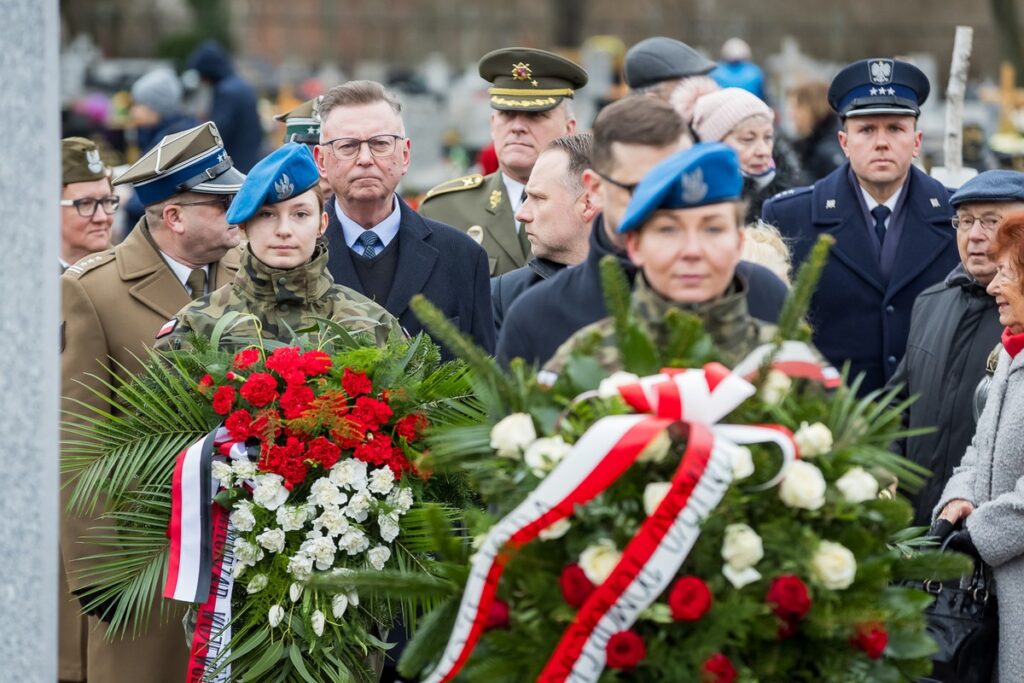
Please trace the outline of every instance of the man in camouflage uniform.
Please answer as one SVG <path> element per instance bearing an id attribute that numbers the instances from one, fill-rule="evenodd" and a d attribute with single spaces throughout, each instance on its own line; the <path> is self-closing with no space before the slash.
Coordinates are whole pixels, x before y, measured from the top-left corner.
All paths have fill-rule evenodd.
<path id="1" fill-rule="evenodd" d="M 146 214 L 124 241 L 115 248 L 87 257 L 69 268 L 61 278 L 62 309 L 61 348 L 62 410 L 81 415 L 87 408 L 110 409 L 101 397 L 109 394 L 108 386 L 135 373 L 161 325 L 191 299 L 233 278 L 237 266 L 238 231 L 225 222 L 225 203 L 245 179 L 226 155 L 215 126 L 210 123 L 167 137 L 114 182 L 132 182 L 146 207 Z M 179 683 L 184 679 L 189 658 L 180 623 L 161 618 L 156 608 L 149 623 L 140 625 L 138 638 L 114 636 L 107 640 L 107 626 L 100 620 L 106 610 L 100 606 L 90 615 L 87 670 L 88 683 L 121 683 L 128 681 Z M 70 589 L 82 596 L 91 586 L 82 572 L 95 564 L 86 557 L 111 550 L 88 540 L 101 509 L 88 516 L 63 516 L 61 527 L 61 547 Z M 62 504 L 67 505 L 71 487 L 62 489 Z M 65 430 L 61 439 L 66 442 L 79 437 Z"/>
<path id="2" fill-rule="evenodd" d="M 513 217 L 522 205 L 527 181 L 538 156 L 554 138 L 575 132 L 576 121 L 568 101 L 588 80 L 586 72 L 573 62 L 552 53 L 541 50 L 516 47 L 493 51 L 482 58 L 478 67 L 480 76 L 494 85 L 489 89 L 492 109 L 491 131 L 500 170 L 487 176 L 475 174 L 451 180 L 430 190 L 421 203 L 420 212 L 423 216 L 451 225 L 467 233 L 487 250 L 491 277 L 525 266 L 531 255 L 530 243 L 523 228 Z"/>

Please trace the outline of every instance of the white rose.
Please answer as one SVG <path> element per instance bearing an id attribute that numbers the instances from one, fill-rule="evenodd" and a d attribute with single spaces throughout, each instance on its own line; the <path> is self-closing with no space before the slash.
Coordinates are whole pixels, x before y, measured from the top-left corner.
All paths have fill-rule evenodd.
<path id="1" fill-rule="evenodd" d="M 271 628 L 275 628 L 283 621 L 285 614 L 283 607 L 275 604 L 269 609 L 268 616 L 268 620 Z"/>
<path id="2" fill-rule="evenodd" d="M 285 547 L 286 535 L 282 529 L 276 528 L 274 529 L 265 529 L 263 533 L 259 534 L 256 538 L 257 542 L 266 550 L 273 553 L 281 553 Z"/>
<path id="3" fill-rule="evenodd" d="M 368 490 L 376 494 L 383 496 L 387 494 L 393 489 L 395 479 L 393 471 L 390 467 L 385 466 L 374 470 L 371 474 L 369 479 Z"/>
<path id="4" fill-rule="evenodd" d="M 241 458 L 232 461 L 232 469 L 234 474 L 238 479 L 243 480 L 251 479 L 256 476 L 257 470 L 257 464 L 247 458 Z"/>
<path id="5" fill-rule="evenodd" d="M 531 470 L 535 476 L 542 478 L 549 472 L 570 452 L 572 447 L 559 436 L 538 438 L 526 448 L 523 458 L 524 462 Z"/>
<path id="6" fill-rule="evenodd" d="M 255 518 L 253 514 L 253 505 L 251 501 L 247 500 L 241 500 L 235 503 L 234 508 L 229 517 L 229 520 L 236 530 L 245 532 L 250 531 L 255 527 Z"/>
<path id="7" fill-rule="evenodd" d="M 268 584 L 268 577 L 264 574 L 257 574 L 251 578 L 246 587 L 247 594 L 254 594 L 263 590 Z"/>
<path id="8" fill-rule="evenodd" d="M 357 528 L 353 528 L 342 535 L 337 544 L 339 550 L 345 551 L 350 556 L 358 554 L 365 551 L 369 546 L 369 541 L 364 532 Z"/>
<path id="9" fill-rule="evenodd" d="M 618 388 L 622 386 L 635 383 L 639 381 L 639 376 L 632 373 L 622 371 L 618 371 L 601 381 L 597 390 L 599 398 L 608 399 L 620 395 Z"/>
<path id="10" fill-rule="evenodd" d="M 289 596 L 292 602 L 295 603 L 300 599 L 303 592 L 303 585 L 295 582 L 293 582 L 289 588 Z"/>
<path id="11" fill-rule="evenodd" d="M 846 500 L 851 503 L 859 503 L 874 499 L 878 494 L 878 483 L 875 477 L 859 466 L 850 469 L 835 482 L 836 487 L 843 495 Z"/>
<path id="12" fill-rule="evenodd" d="M 671 444 L 671 439 L 666 431 L 662 431 L 650 442 L 638 456 L 637 461 L 642 463 L 649 462 L 660 463 L 667 457 Z"/>
<path id="13" fill-rule="evenodd" d="M 672 486 L 670 482 L 651 482 L 646 485 L 643 495 L 643 504 L 646 515 L 651 516 L 668 493 Z"/>
<path id="14" fill-rule="evenodd" d="M 232 487 L 233 473 L 231 465 L 223 460 L 214 460 L 211 465 L 211 473 L 214 479 L 218 480 L 221 486 L 228 488 Z"/>
<path id="15" fill-rule="evenodd" d="M 382 545 L 378 545 L 367 552 L 367 558 L 371 566 L 378 571 L 383 569 L 391 554 L 390 549 Z"/>
<path id="16" fill-rule="evenodd" d="M 256 504 L 268 510 L 275 511 L 288 499 L 289 491 L 283 485 L 283 479 L 280 475 L 274 474 L 263 474 L 255 477 L 256 486 L 253 492 L 253 499 Z"/>
<path id="17" fill-rule="evenodd" d="M 344 510 L 346 515 L 357 522 L 362 523 L 367 519 L 371 505 L 373 501 L 372 496 L 365 490 L 353 494 Z"/>
<path id="18" fill-rule="evenodd" d="M 332 537 L 345 533 L 349 528 L 350 524 L 343 511 L 338 508 L 327 508 L 314 522 L 315 528 L 323 528 Z"/>
<path id="19" fill-rule="evenodd" d="M 808 458 L 828 453 L 833 448 L 833 435 L 826 425 L 819 422 L 810 425 L 806 422 L 802 422 L 800 427 L 794 436 L 801 458 Z"/>
<path id="20" fill-rule="evenodd" d="M 840 544 L 828 541 L 821 541 L 811 561 L 811 569 L 814 576 L 822 585 L 831 590 L 842 590 L 848 588 L 853 582 L 856 576 L 857 563 L 854 554 L 848 549 Z"/>
<path id="21" fill-rule="evenodd" d="M 534 441 L 537 437 L 532 418 L 528 413 L 516 413 L 506 417 L 494 425 L 490 433 L 490 446 L 497 451 L 498 456 L 510 458 L 518 458 L 521 451 Z"/>
<path id="22" fill-rule="evenodd" d="M 389 543 L 395 540 L 400 532 L 399 515 L 395 512 L 385 514 L 383 513 L 378 515 L 378 525 L 382 540 Z"/>
<path id="23" fill-rule="evenodd" d="M 234 542 L 234 555 L 236 562 L 251 566 L 264 558 L 264 552 L 258 546 L 242 538 L 236 538 Z"/>
<path id="24" fill-rule="evenodd" d="M 607 579 L 621 558 L 621 554 L 611 539 L 601 539 L 596 543 L 589 546 L 582 552 L 579 558 L 579 564 L 587 577 L 593 584 L 600 585 Z"/>
<path id="25" fill-rule="evenodd" d="M 760 536 L 749 526 L 745 524 L 731 524 L 726 527 L 721 552 L 722 559 L 733 569 L 738 572 L 755 566 L 764 556 L 763 542 Z"/>
<path id="26" fill-rule="evenodd" d="M 337 486 L 328 478 L 324 477 L 319 479 L 312 484 L 308 501 L 323 508 L 336 507 L 347 502 L 347 495 L 341 492 Z"/>
<path id="27" fill-rule="evenodd" d="M 311 616 L 311 625 L 315 634 L 319 637 L 323 636 L 326 622 L 325 616 L 321 610 L 314 610 Z"/>
<path id="28" fill-rule="evenodd" d="M 282 506 L 277 509 L 276 516 L 276 521 L 284 531 L 297 531 L 302 529 L 306 521 L 307 513 L 304 506 Z"/>
<path id="29" fill-rule="evenodd" d="M 287 569 L 296 579 L 301 581 L 309 578 L 312 574 L 314 561 L 312 557 L 304 553 L 300 552 L 290 558 Z"/>
<path id="30" fill-rule="evenodd" d="M 784 373 L 777 370 L 770 370 L 765 382 L 762 386 L 760 393 L 760 398 L 771 407 L 780 404 L 792 387 L 792 382 L 789 376 Z"/>
<path id="31" fill-rule="evenodd" d="M 395 507 L 399 514 L 405 514 L 412 507 L 414 500 L 410 487 L 402 487 L 392 491 L 387 498 L 388 503 Z"/>
<path id="32" fill-rule="evenodd" d="M 338 594 L 333 597 L 332 602 L 332 614 L 337 619 L 341 619 L 348 608 L 349 602 L 348 597 L 344 594 Z"/>
<path id="33" fill-rule="evenodd" d="M 789 507 L 811 510 L 817 510 L 824 505 L 827 485 L 821 471 L 811 463 L 799 460 L 790 464 L 786 469 L 779 490 L 780 499 Z"/>
<path id="34" fill-rule="evenodd" d="M 722 570 L 723 575 L 735 588 L 740 589 L 749 584 L 760 580 L 761 576 L 760 572 L 752 567 L 748 567 L 744 569 L 738 570 L 734 568 L 729 564 L 724 564 Z"/>
<path id="35" fill-rule="evenodd" d="M 567 517 L 559 520 L 547 528 L 541 531 L 538 535 L 541 541 L 555 540 L 565 535 L 571 529 L 571 524 Z"/>
<path id="36" fill-rule="evenodd" d="M 334 484 L 340 487 L 355 491 L 359 491 L 365 489 L 367 485 L 367 463 L 349 457 L 348 459 L 340 460 L 332 467 L 329 477 Z"/>
<path id="37" fill-rule="evenodd" d="M 331 537 L 327 536 L 320 536 L 304 541 L 299 550 L 314 559 L 316 563 L 316 568 L 322 571 L 331 568 L 334 563 L 336 551 L 336 547 Z"/>
<path id="38" fill-rule="evenodd" d="M 752 475 L 755 470 L 751 450 L 744 446 L 738 446 L 732 453 L 732 463 L 733 477 L 737 480 L 744 479 Z"/>

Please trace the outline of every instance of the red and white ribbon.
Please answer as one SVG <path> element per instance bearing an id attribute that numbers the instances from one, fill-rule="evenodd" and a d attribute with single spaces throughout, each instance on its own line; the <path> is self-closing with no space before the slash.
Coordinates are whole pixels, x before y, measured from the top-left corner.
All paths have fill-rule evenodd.
<path id="1" fill-rule="evenodd" d="M 733 459 L 739 443 L 774 442 L 783 450 L 783 469 L 798 456 L 791 434 L 781 426 L 735 426 L 715 424 L 755 393 L 754 387 L 739 374 L 713 363 L 700 370 L 670 370 L 619 388 L 621 396 L 640 414 L 599 419 L 579 440 L 570 452 L 519 506 L 493 527 L 471 562 L 471 569 L 453 631 L 439 663 L 424 683 L 446 683 L 453 680 L 470 655 L 482 633 L 507 559 L 505 546 L 520 547 L 610 486 L 658 434 L 674 422 L 684 422 L 689 428 L 687 448 L 672 481 L 669 493 L 627 546 L 611 575 L 587 600 L 564 635 L 540 677 L 546 683 L 561 681 L 589 683 L 597 680 L 605 666 L 605 645 L 611 636 L 632 626 L 638 615 L 668 587 L 700 534 L 700 522 L 715 509 L 731 482 Z M 828 372 L 811 371 L 806 362 L 818 363 L 816 356 L 802 343 L 790 346 L 788 362 L 799 363 L 799 376 L 809 376 L 829 386 Z M 767 354 L 759 349 L 760 357 L 745 360 L 755 374 Z M 782 471 L 768 485 L 779 482 Z"/>

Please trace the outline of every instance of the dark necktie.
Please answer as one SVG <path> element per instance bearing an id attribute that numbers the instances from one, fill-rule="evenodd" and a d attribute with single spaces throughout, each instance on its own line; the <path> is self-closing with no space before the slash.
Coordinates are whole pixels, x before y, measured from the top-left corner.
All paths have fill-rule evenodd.
<path id="1" fill-rule="evenodd" d="M 189 288 L 191 292 L 190 296 L 192 300 L 196 300 L 204 296 L 206 284 L 207 276 L 205 268 L 199 268 L 191 271 L 185 283 Z"/>
<path id="2" fill-rule="evenodd" d="M 370 259 L 376 256 L 383 249 L 383 245 L 377 234 L 370 230 L 365 230 L 359 237 L 357 241 L 360 245 L 362 249 L 362 254 L 365 258 Z"/>
<path id="3" fill-rule="evenodd" d="M 891 215 L 891 210 L 887 207 L 883 205 L 878 205 L 870 211 L 875 220 L 874 229 L 880 247 L 884 245 L 886 234 L 885 220 Z"/>
<path id="4" fill-rule="evenodd" d="M 524 256 L 528 261 L 532 255 L 532 246 L 528 238 L 525 227 L 522 223 L 517 222 L 516 227 L 518 240 L 523 251 Z M 526 201 L 527 195 L 525 188 L 521 196 L 520 207 Z"/>

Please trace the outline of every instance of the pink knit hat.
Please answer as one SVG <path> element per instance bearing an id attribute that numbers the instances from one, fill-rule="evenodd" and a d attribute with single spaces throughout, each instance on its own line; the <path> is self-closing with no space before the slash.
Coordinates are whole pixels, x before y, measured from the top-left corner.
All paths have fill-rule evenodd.
<path id="1" fill-rule="evenodd" d="M 748 91 L 740 88 L 727 88 L 701 96 L 695 103 L 692 127 L 701 142 L 721 141 L 727 135 L 740 123 L 751 116 L 760 115 L 767 117 L 770 121 L 774 121 L 774 112 L 765 102 Z"/>

